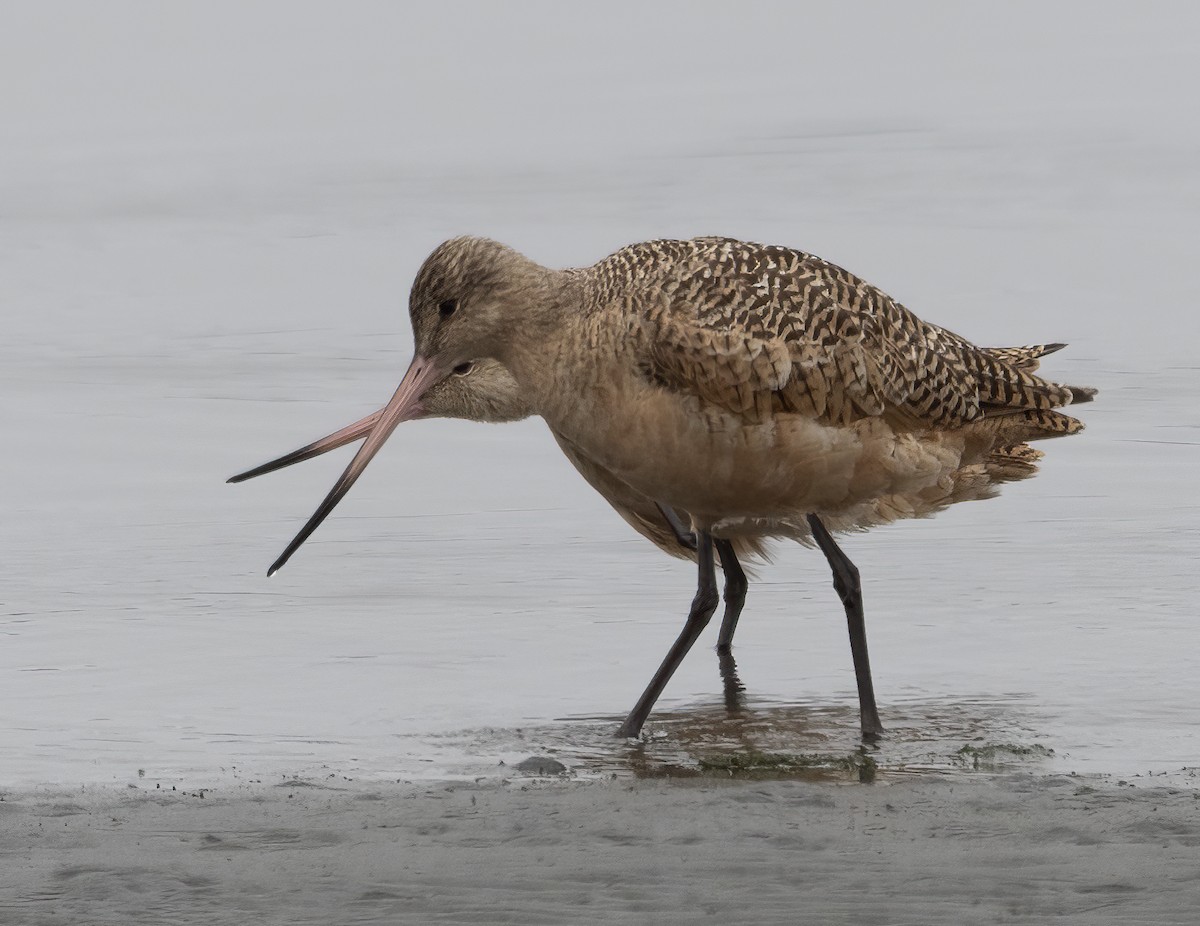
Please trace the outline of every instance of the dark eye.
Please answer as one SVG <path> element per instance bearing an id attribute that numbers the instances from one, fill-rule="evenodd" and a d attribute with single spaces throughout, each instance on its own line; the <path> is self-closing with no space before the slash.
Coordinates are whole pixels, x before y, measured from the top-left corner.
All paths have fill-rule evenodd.
<path id="1" fill-rule="evenodd" d="M 441 317 L 445 318 L 454 314 L 458 307 L 458 300 L 450 299 L 441 302 L 438 307 L 439 313 Z"/>
<path id="2" fill-rule="evenodd" d="M 461 364 L 460 364 L 453 369 L 453 374 L 460 376 L 466 376 L 474 369 L 474 362 L 466 362 Z"/>

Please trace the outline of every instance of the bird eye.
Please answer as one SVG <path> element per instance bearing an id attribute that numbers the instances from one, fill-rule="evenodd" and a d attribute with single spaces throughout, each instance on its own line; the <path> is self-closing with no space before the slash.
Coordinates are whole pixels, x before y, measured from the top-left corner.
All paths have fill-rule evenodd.
<path id="1" fill-rule="evenodd" d="M 458 300 L 450 299 L 441 302 L 438 307 L 439 313 L 441 317 L 445 318 L 454 314 L 458 307 Z"/>
<path id="2" fill-rule="evenodd" d="M 453 374 L 460 376 L 466 376 L 474 369 L 474 362 L 466 362 L 461 364 L 460 364 L 453 369 Z"/>

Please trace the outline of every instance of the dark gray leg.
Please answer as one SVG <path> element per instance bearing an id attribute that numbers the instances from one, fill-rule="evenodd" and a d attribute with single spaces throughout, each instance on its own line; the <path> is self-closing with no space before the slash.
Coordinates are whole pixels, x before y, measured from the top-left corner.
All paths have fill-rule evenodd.
<path id="1" fill-rule="evenodd" d="M 714 538 L 713 542 L 725 577 L 724 595 L 725 607 L 718 643 L 718 651 L 729 653 L 734 632 L 744 604 L 748 586 L 747 578 L 739 563 L 731 543 L 727 540 Z M 681 545 L 693 551 L 697 550 L 695 534 L 688 530 L 671 506 L 655 502 L 656 506 Z"/>
<path id="2" fill-rule="evenodd" d="M 858 570 L 836 543 L 818 517 L 811 513 L 807 518 L 815 540 L 830 564 L 833 574 L 833 585 L 844 605 L 847 619 L 860 705 L 860 721 L 864 739 L 873 740 L 884 732 L 877 712 L 868 655 L 860 578 Z"/>
<path id="3" fill-rule="evenodd" d="M 714 543 L 725 578 L 724 592 L 725 608 L 717 646 L 720 652 L 729 652 L 732 640 L 744 603 L 748 587 L 748 582 L 734 551 L 732 544 L 727 540 L 715 539 Z"/>
<path id="4" fill-rule="evenodd" d="M 743 709 L 743 694 L 745 689 L 737 673 L 737 667 L 731 649 L 732 638 L 745 600 L 748 586 L 747 578 L 738 561 L 732 545 L 728 540 L 714 539 L 714 544 L 721 564 L 725 579 L 723 595 L 725 606 L 717 647 L 720 674 L 723 682 L 726 708 L 732 712 Z"/>
<path id="5" fill-rule="evenodd" d="M 708 622 L 716 608 L 719 598 L 716 585 L 712 538 L 706 531 L 697 531 L 698 587 L 684 627 L 648 686 L 629 715 L 619 729 L 618 735 L 625 737 L 638 737 L 646 719 L 669 680 Z"/>

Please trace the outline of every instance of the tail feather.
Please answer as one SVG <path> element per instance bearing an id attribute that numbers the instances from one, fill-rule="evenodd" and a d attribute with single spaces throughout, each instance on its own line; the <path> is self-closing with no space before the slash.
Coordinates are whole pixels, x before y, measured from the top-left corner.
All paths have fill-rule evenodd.
<path id="1" fill-rule="evenodd" d="M 1046 411 L 1068 405 L 1090 402 L 1098 390 L 1053 382 L 1036 375 L 1040 358 L 1066 346 L 1061 343 L 1021 347 L 979 349 L 975 356 L 975 367 L 972 371 L 978 385 L 980 400 L 986 417 L 1018 416 L 1032 410 Z M 1051 429 L 1056 433 L 1074 433 L 1062 431 L 1058 425 Z"/>
<path id="2" fill-rule="evenodd" d="M 1048 344 L 1001 348 L 983 348 L 984 352 L 999 360 L 1004 362 L 1013 367 L 1029 372 L 1035 372 L 1040 367 L 1040 358 L 1060 350 L 1066 347 L 1066 343 L 1052 343 Z"/>

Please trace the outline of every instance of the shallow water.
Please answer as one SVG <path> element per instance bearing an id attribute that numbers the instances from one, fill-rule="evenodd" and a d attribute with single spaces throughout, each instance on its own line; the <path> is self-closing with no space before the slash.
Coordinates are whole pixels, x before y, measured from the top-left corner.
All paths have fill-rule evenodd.
<path id="1" fill-rule="evenodd" d="M 744 741 L 760 751 L 853 751 L 856 705 L 843 617 L 819 554 L 786 545 L 753 584 L 735 648 L 745 703 L 731 722 L 708 634 L 666 690 L 644 748 L 609 742 L 606 730 L 629 708 L 678 630 L 694 584 L 693 567 L 661 557 L 613 516 L 568 467 L 538 421 L 494 427 L 452 422 L 407 423 L 332 518 L 276 578 L 264 571 L 345 465 L 340 454 L 237 487 L 223 479 L 365 414 L 389 396 L 411 351 L 403 296 L 420 259 L 445 234 L 485 232 L 552 264 L 585 264 L 627 241 L 664 234 L 729 233 L 808 248 L 865 275 L 926 317 L 988 345 L 1070 340 L 1046 367 L 1057 379 L 1101 388 L 1083 436 L 1049 444 L 1042 474 L 991 501 L 845 540 L 863 576 L 876 685 L 888 737 L 879 759 L 892 767 L 949 767 L 965 743 L 1040 745 L 1057 769 L 1123 776 L 1200 767 L 1200 625 L 1196 622 L 1200 373 L 1193 279 L 1200 135 L 1167 105 L 1195 65 L 1170 38 L 1135 27 L 1076 45 L 1065 21 L 1047 26 L 1065 45 L 1025 48 L 1024 67 L 1051 84 L 1020 83 L 1006 96 L 1003 77 L 968 68 L 961 99 L 935 73 L 907 74 L 905 104 L 861 86 L 777 120 L 709 74 L 717 117 L 645 135 L 654 107 L 600 134 L 589 119 L 638 90 L 673 87 L 670 67 L 635 75 L 598 61 L 609 84 L 574 69 L 560 89 L 526 89 L 531 108 L 592 87 L 572 111 L 481 142 L 449 112 L 452 99 L 402 98 L 429 130 L 329 137 L 337 101 L 402 85 L 417 63 L 379 53 L 382 89 L 357 70 L 318 83 L 327 94 L 260 127 L 271 100 L 239 57 L 216 85 L 205 84 L 205 27 L 181 37 L 179 79 L 233 105 L 165 116 L 141 82 L 120 119 L 84 119 L 88 95 L 30 78 L 66 114 L 34 120 L 15 96 L 4 101 L 29 131 L 3 155 L 0 290 L 8 335 L 0 345 L 0 401 L 9 447 L 1 457 L 0 784 L 137 780 L 204 782 L 315 773 L 385 778 L 498 775 L 515 760 L 550 751 L 578 774 L 637 773 L 632 748 L 663 767 Z M 280 38 L 284 58 L 318 43 L 348 55 L 349 30 Z M 518 76 L 521 66 L 482 48 L 483 67 Z M 118 16 L 95 41 L 122 42 Z M 1097 78 L 1056 83 L 1060 69 Z"/>

